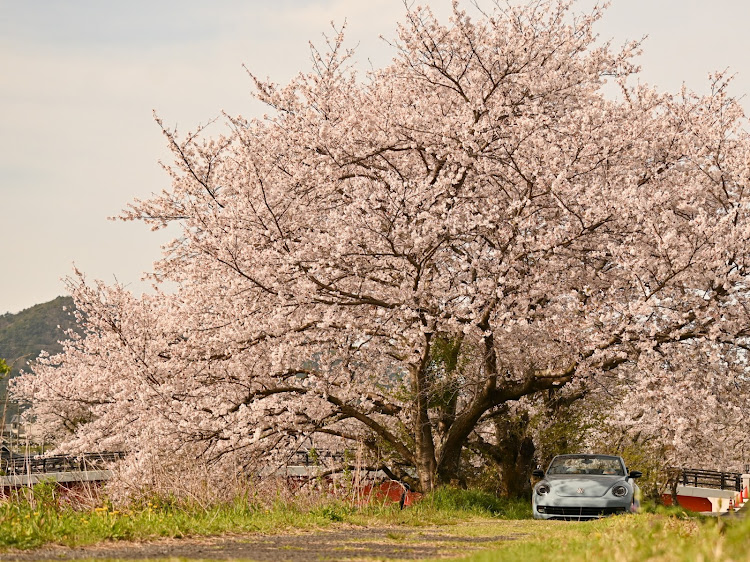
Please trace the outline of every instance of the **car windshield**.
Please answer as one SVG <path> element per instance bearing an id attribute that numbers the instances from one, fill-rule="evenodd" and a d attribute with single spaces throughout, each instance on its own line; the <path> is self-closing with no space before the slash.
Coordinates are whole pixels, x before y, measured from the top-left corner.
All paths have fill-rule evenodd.
<path id="1" fill-rule="evenodd" d="M 622 464 L 619 458 L 615 457 L 583 456 L 570 456 L 556 457 L 549 466 L 548 474 L 566 474 L 609 475 L 616 475 L 623 476 L 624 472 Z"/>

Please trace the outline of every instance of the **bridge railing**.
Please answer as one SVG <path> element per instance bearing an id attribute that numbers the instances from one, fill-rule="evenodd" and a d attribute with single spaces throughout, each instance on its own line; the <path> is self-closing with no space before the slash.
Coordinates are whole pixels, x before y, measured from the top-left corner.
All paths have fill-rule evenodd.
<path id="1" fill-rule="evenodd" d="M 312 466 L 328 462 L 337 462 L 339 463 L 344 461 L 344 457 L 343 453 L 322 449 L 324 450 L 299 450 L 294 453 L 291 463 L 301 466 Z"/>
<path id="2" fill-rule="evenodd" d="M 742 491 L 742 474 L 738 473 L 695 469 L 680 469 L 678 484 L 688 486 L 738 491 Z"/>
<path id="3" fill-rule="evenodd" d="M 71 472 L 103 469 L 110 463 L 124 458 L 125 454 L 121 452 L 110 452 L 106 453 L 89 453 L 78 456 L 19 456 L 0 460 L 0 471 L 6 475 L 13 475 L 34 474 L 56 472 Z"/>

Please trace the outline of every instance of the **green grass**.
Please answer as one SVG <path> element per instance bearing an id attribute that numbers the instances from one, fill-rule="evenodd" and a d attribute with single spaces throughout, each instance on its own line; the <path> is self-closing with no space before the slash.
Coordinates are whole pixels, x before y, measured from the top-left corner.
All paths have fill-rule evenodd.
<path id="1" fill-rule="evenodd" d="M 519 526 L 493 525 L 484 529 L 485 533 L 520 533 L 515 539 L 504 541 L 490 549 L 457 559 L 466 562 L 519 562 L 528 560 L 597 562 L 602 561 L 632 562 L 649 561 L 680 562 L 714 561 L 719 562 L 750 561 L 750 520 L 735 518 L 699 518 L 661 513 L 647 513 L 631 516 L 622 516 L 587 522 L 525 521 Z"/>
<path id="2" fill-rule="evenodd" d="M 401 511 L 397 505 L 372 503 L 362 507 L 326 495 L 290 496 L 275 494 L 246 495 L 222 504 L 203 506 L 164 498 L 147 500 L 117 510 L 105 500 L 86 507 L 65 501 L 52 485 L 39 485 L 30 493 L 18 494 L 9 501 L 0 502 L 0 559 L 4 548 L 28 549 L 50 544 L 77 546 L 109 541 L 251 533 L 280 533 L 291 530 L 362 526 L 383 528 L 385 540 L 393 544 L 408 544 L 436 534 L 443 536 L 446 552 L 464 553 L 463 559 L 471 562 L 543 560 L 620 561 L 662 560 L 667 561 L 750 561 L 750 518 L 695 518 L 678 509 L 653 508 L 647 513 L 588 522 L 532 521 L 528 501 L 505 500 L 477 491 L 443 489 L 427 496 L 415 506 Z"/>
<path id="3" fill-rule="evenodd" d="M 532 517 L 530 501 L 525 499 L 521 500 L 501 498 L 489 493 L 478 490 L 467 490 L 447 487 L 440 489 L 429 495 L 425 499 L 414 506 L 415 511 L 421 508 L 429 512 L 455 513 L 464 515 L 471 514 L 482 516 L 492 516 L 507 519 L 528 519 Z"/>
<path id="4" fill-rule="evenodd" d="M 518 518 L 530 516 L 528 502 L 501 500 L 481 492 L 445 489 L 430 495 L 413 507 L 401 511 L 396 504 L 374 502 L 362 507 L 325 495 L 319 496 L 314 502 L 283 499 L 281 495 L 267 499 L 268 494 L 238 497 L 230 502 L 204 507 L 200 505 L 161 498 L 135 503 L 125 508 L 115 508 L 105 500 L 86 508 L 62 500 L 53 484 L 42 484 L 0 503 L 0 548 L 30 549 L 49 544 L 77 546 L 112 540 L 140 540 L 168 537 L 209 536 L 229 533 L 280 532 L 290 529 L 311 529 L 329 527 L 336 524 L 421 526 L 452 524 L 473 516 Z"/>
<path id="5" fill-rule="evenodd" d="M 13 502 L 0 505 L 0 547 L 33 548 L 52 543 L 73 546 L 91 544 L 107 540 L 142 540 L 155 538 L 218 535 L 226 533 L 271 532 L 291 528 L 311 528 L 328 526 L 339 520 L 335 514 L 339 506 L 309 511 L 286 504 L 278 504 L 267 507 L 256 506 L 249 502 L 239 499 L 228 504 L 201 508 L 197 506 L 177 506 L 150 502 L 125 509 L 115 509 L 105 504 L 96 508 L 80 511 L 71 507 L 52 507 L 21 502 Z"/>

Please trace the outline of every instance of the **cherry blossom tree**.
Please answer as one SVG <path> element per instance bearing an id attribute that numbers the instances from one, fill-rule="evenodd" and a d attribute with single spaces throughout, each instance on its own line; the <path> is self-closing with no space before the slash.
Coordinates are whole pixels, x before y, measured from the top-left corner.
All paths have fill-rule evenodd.
<path id="1" fill-rule="evenodd" d="M 664 467 L 690 468 L 703 466 L 716 469 L 741 471 L 750 457 L 746 432 L 748 421 L 747 399 L 749 394 L 745 352 L 738 353 L 738 346 L 705 346 L 685 344 L 665 346 L 660 353 L 642 358 L 639 366 L 649 371 L 659 383 L 644 377 L 629 376 L 620 393 L 621 407 L 610 412 L 610 420 L 613 425 L 631 436 L 636 443 L 651 444 L 658 448 Z"/>
<path id="2" fill-rule="evenodd" d="M 359 77 L 338 31 L 323 50 L 313 50 L 314 68 L 283 86 L 252 78 L 271 115 L 259 120 L 227 116 L 228 132 L 211 137 L 202 128 L 186 135 L 162 127 L 176 161 L 167 167 L 172 187 L 147 200 L 136 200 L 122 216 L 159 228 L 178 223 L 183 235 L 165 247 L 153 279 L 173 282 L 178 289 L 136 297 L 122 287 L 87 283 L 82 274 L 69 281 L 86 334 L 70 339 L 61 355 L 44 358 L 15 384 L 17 394 L 33 401 L 33 414 L 61 431 L 61 451 L 122 448 L 136 459 L 177 453 L 212 461 L 280 458 L 311 436 L 367 447 L 374 465 L 401 479 L 415 473 L 423 491 L 459 477 L 464 448 L 511 403 L 544 392 L 583 396 L 606 389 L 624 417 L 643 392 L 651 405 L 679 396 L 690 413 L 689 397 L 670 372 L 725 397 L 730 377 L 743 382 L 748 330 L 748 140 L 741 106 L 727 93 L 728 79 L 714 75 L 708 95 L 662 93 L 636 83 L 638 43 L 617 50 L 596 40 L 594 28 L 603 11 L 575 16 L 569 2 L 544 1 L 518 6 L 500 6 L 473 19 L 456 3 L 449 23 L 439 23 L 427 8 L 409 9 L 392 45 L 397 56 L 390 65 Z M 732 369 L 723 368 L 728 353 L 736 359 Z M 701 386 L 706 371 L 718 382 Z"/>

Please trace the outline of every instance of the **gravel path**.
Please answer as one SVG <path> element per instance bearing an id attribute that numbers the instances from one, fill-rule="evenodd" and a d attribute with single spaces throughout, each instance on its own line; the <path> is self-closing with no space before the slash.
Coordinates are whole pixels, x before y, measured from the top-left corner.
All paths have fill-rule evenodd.
<path id="1" fill-rule="evenodd" d="M 330 561 L 363 560 L 415 560 L 440 557 L 455 557 L 508 540 L 513 540 L 514 536 L 493 536 L 469 537 L 452 535 L 447 527 L 406 528 L 402 527 L 374 528 L 351 527 L 343 530 L 339 527 L 334 530 L 319 530 L 315 532 L 266 535 L 258 534 L 204 538 L 166 539 L 143 543 L 120 542 L 73 548 L 55 546 L 29 551 L 16 550 L 0 552 L 0 559 L 6 562 L 20 562 L 50 560 L 111 559 L 140 560 L 172 558 L 214 560 L 297 561 L 322 560 Z"/>

